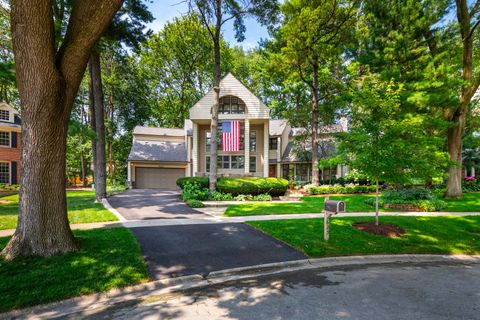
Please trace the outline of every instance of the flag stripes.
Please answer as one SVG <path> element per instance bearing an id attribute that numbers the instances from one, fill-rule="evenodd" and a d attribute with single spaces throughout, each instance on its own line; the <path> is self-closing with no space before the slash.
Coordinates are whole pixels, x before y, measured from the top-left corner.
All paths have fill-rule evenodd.
<path id="1" fill-rule="evenodd" d="M 222 121 L 222 152 L 235 151 L 240 151 L 240 140 L 241 130 L 240 121 L 236 120 L 230 121 Z"/>

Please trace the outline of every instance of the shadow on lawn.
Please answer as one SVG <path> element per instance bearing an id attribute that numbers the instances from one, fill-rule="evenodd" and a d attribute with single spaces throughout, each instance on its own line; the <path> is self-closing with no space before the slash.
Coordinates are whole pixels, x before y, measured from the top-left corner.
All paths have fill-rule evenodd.
<path id="1" fill-rule="evenodd" d="M 76 231 L 75 235 L 82 244 L 81 250 L 77 252 L 48 258 L 21 258 L 11 262 L 0 261 L 0 293 L 0 311 L 48 302 L 89 293 L 105 291 L 115 287 L 121 287 L 141 282 L 147 280 L 147 272 L 137 243 L 130 231 L 124 228 L 116 228 L 114 229 L 99 229 L 84 231 Z M 0 238 L 0 248 L 4 247 L 10 238 Z"/>

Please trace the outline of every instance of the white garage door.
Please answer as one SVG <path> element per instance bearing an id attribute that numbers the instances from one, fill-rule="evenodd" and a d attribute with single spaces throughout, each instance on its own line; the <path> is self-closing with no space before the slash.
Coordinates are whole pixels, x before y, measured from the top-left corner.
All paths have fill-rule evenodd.
<path id="1" fill-rule="evenodd" d="M 170 189 L 178 189 L 176 182 L 177 179 L 185 176 L 185 169 L 181 168 L 145 168 L 137 167 L 135 170 L 135 187 L 141 189 L 163 188 Z"/>

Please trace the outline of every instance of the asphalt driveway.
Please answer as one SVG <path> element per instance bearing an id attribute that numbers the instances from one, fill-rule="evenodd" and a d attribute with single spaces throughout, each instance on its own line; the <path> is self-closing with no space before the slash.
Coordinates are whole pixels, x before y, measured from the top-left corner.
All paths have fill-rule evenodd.
<path id="1" fill-rule="evenodd" d="M 108 198 L 110 205 L 118 211 L 125 219 L 130 220 L 161 219 L 197 218 L 208 217 L 208 216 L 187 206 L 180 198 L 180 192 L 177 190 L 155 189 L 130 189 Z"/>
<path id="2" fill-rule="evenodd" d="M 195 274 L 207 274 L 213 271 L 269 263 L 305 259 L 305 255 L 289 246 L 247 225 L 238 223 L 230 223 L 226 224 L 207 224 L 146 227 L 131 228 L 139 242 L 152 279 L 158 279 Z"/>

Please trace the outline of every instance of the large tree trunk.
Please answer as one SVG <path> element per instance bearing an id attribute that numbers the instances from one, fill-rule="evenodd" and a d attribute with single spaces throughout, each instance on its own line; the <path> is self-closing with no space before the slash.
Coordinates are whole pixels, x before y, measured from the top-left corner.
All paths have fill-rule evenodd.
<path id="1" fill-rule="evenodd" d="M 449 167 L 449 176 L 447 181 L 447 185 L 446 198 L 462 198 L 462 138 L 464 130 L 465 124 L 465 114 L 462 116 L 457 118 L 457 125 L 448 129 L 447 138 L 447 142 L 450 159 L 454 164 Z"/>
<path id="2" fill-rule="evenodd" d="M 62 46 L 57 52 L 55 46 L 55 36 L 51 0 L 14 0 L 11 4 L 12 38 L 15 57 L 17 82 L 20 95 L 22 119 L 22 142 L 23 146 L 21 162 L 22 170 L 18 223 L 15 233 L 1 254 L 7 259 L 28 255 L 49 256 L 74 250 L 78 248 L 68 223 L 65 192 L 66 178 L 65 174 L 66 164 L 65 158 L 68 121 L 73 103 L 84 72 L 90 50 L 107 27 L 116 11 L 120 8 L 122 1 L 116 0 L 88 0 L 75 2 Z"/>
<path id="3" fill-rule="evenodd" d="M 105 131 L 104 110 L 103 93 L 101 75 L 100 55 L 95 49 L 91 53 L 89 62 L 91 83 L 92 83 L 91 89 L 93 93 L 95 126 L 96 138 L 95 150 L 96 158 L 94 163 L 96 176 L 95 177 L 95 189 L 97 202 L 107 197 L 106 196 L 106 160 Z"/>
<path id="4" fill-rule="evenodd" d="M 211 110 L 211 151 L 210 164 L 209 187 L 210 191 L 216 191 L 217 175 L 217 166 L 218 144 L 218 120 L 219 98 L 220 91 L 221 69 L 220 41 L 221 23 L 222 18 L 221 9 L 222 0 L 216 0 L 216 22 L 214 38 L 213 40 L 214 44 L 214 95 L 213 104 Z"/>
<path id="5" fill-rule="evenodd" d="M 89 101 L 90 129 L 95 132 L 96 131 L 95 112 L 95 103 L 93 93 L 94 89 L 93 88 L 93 84 L 92 77 L 90 76 L 89 87 Z M 92 155 L 93 178 L 93 183 L 95 188 L 96 187 L 97 173 L 97 167 L 96 162 L 97 157 L 96 150 L 97 150 L 96 143 L 96 139 L 92 139 L 91 143 Z M 92 74 L 91 65 L 89 62 L 89 75 L 90 75 Z"/>
<path id="6" fill-rule="evenodd" d="M 319 159 L 319 143 L 318 139 L 319 129 L 319 109 L 318 92 L 319 88 L 318 77 L 318 65 L 315 61 L 312 66 L 313 72 L 312 95 L 312 118 L 311 122 L 312 132 L 311 140 L 312 150 L 312 179 L 311 183 L 315 186 L 318 186 L 319 182 L 318 178 L 319 176 L 319 169 L 318 165 Z"/>

